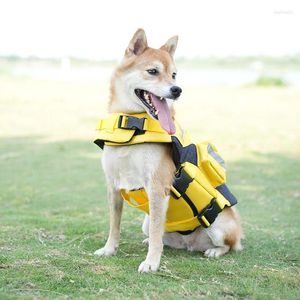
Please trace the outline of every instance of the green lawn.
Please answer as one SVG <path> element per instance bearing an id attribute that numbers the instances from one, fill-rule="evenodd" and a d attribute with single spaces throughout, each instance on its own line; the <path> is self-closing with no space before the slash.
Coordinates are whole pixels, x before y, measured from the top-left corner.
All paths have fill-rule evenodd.
<path id="1" fill-rule="evenodd" d="M 193 253 L 165 248 L 159 273 L 138 275 L 137 266 L 145 259 L 147 248 L 142 244 L 143 236 L 141 230 L 142 214 L 126 206 L 123 218 L 120 250 L 116 256 L 108 258 L 95 257 L 92 253 L 106 242 L 108 228 L 108 218 L 104 176 L 100 166 L 101 151 L 92 142 L 95 127 L 99 116 L 105 109 L 109 87 L 105 84 L 34 80 L 27 78 L 13 78 L 3 75 L 0 80 L 0 299 L 29 299 L 77 298 L 88 299 L 111 298 L 180 299 L 185 298 L 228 299 L 300 299 L 299 259 L 300 191 L 300 90 L 290 87 L 275 88 L 235 87 L 184 87 L 184 93 L 177 105 L 178 117 L 195 138 L 212 140 L 218 147 L 226 160 L 229 171 L 229 185 L 239 200 L 239 208 L 246 237 L 243 252 L 231 253 L 219 259 L 207 259 L 200 253 Z"/>

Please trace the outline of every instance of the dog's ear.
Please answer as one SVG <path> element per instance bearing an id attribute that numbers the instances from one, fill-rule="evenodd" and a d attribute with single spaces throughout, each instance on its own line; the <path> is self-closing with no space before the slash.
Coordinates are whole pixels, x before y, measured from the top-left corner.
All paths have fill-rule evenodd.
<path id="1" fill-rule="evenodd" d="M 146 35 L 144 30 L 140 28 L 136 31 L 127 48 L 125 52 L 125 57 L 129 58 L 130 57 L 134 55 L 137 56 L 143 53 L 146 48 L 148 47 Z"/>
<path id="2" fill-rule="evenodd" d="M 161 50 L 165 50 L 166 51 L 173 57 L 177 46 L 178 40 L 178 36 L 174 36 L 170 38 L 164 45 L 160 47 Z"/>

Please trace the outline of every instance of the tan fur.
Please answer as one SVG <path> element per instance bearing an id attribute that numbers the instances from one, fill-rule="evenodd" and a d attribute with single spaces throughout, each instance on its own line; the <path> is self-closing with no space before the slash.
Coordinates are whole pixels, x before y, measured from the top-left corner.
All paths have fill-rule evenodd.
<path id="1" fill-rule="evenodd" d="M 120 194 L 120 189 L 130 190 L 144 188 L 149 198 L 149 208 L 150 214 L 144 219 L 143 230 L 148 237 L 148 252 L 146 258 L 139 266 L 139 272 L 148 272 L 158 270 L 163 249 L 163 244 L 176 248 L 185 248 L 191 251 L 203 251 L 207 257 L 215 257 L 225 254 L 231 248 L 235 250 L 241 250 L 241 242 L 242 232 L 237 211 L 233 208 L 229 208 L 220 213 L 213 224 L 207 229 L 199 228 L 190 235 L 185 236 L 176 232 L 170 233 L 164 233 L 164 227 L 170 192 L 170 188 L 174 178 L 175 168 L 171 155 L 170 145 L 155 143 L 146 143 L 119 147 L 105 145 L 103 153 L 102 162 L 108 187 L 108 198 L 110 206 L 110 230 L 108 239 L 104 247 L 97 250 L 95 254 L 100 256 L 107 255 L 112 255 L 116 253 L 119 245 L 121 216 L 123 204 Z M 134 93 L 134 89 L 144 89 L 159 97 L 170 98 L 170 88 L 176 83 L 172 75 L 176 70 L 173 60 L 178 38 L 176 36 L 171 38 L 159 49 L 149 48 L 144 30 L 139 29 L 132 38 L 125 52 L 124 58 L 121 64 L 116 70 L 111 81 L 111 94 L 108 108 L 109 112 L 135 113 L 148 111 Z M 175 112 L 172 101 L 167 101 L 173 120 L 175 117 Z M 155 68 L 159 70 L 159 75 L 155 76 L 151 75 L 145 70 Z"/>
<path id="2" fill-rule="evenodd" d="M 229 246 L 231 249 L 236 250 L 242 250 L 242 247 L 240 242 L 243 237 L 243 233 L 242 228 L 240 222 L 240 217 L 237 211 L 233 206 L 232 208 L 228 208 L 224 209 L 223 214 L 224 215 L 225 215 L 228 220 L 234 220 L 236 224 L 236 227 L 230 231 L 225 234 L 224 240 L 225 244 Z"/>
<path id="3" fill-rule="evenodd" d="M 174 175 L 175 171 L 175 166 L 173 161 L 171 157 L 171 150 L 169 145 L 164 145 L 164 151 L 160 160 L 159 166 L 163 166 L 163 168 L 161 167 L 155 170 L 153 178 L 153 183 L 156 187 L 157 192 L 164 197 L 167 197 L 170 193 L 170 189 L 173 182 Z"/>

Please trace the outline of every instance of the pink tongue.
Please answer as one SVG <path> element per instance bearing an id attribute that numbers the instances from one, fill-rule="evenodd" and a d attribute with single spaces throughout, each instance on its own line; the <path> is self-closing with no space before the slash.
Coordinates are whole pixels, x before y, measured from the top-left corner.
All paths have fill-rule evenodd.
<path id="1" fill-rule="evenodd" d="M 165 129 L 168 133 L 169 134 L 173 134 L 176 132 L 176 128 L 174 123 L 172 119 L 171 113 L 167 103 L 166 99 L 161 100 L 156 96 L 153 94 L 149 94 L 151 95 L 151 99 L 154 106 L 158 112 L 158 120 L 162 128 Z"/>

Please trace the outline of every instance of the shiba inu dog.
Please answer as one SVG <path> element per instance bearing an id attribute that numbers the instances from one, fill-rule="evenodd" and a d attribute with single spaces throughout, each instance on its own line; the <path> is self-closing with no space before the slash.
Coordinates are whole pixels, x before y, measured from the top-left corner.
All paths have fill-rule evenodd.
<path id="1" fill-rule="evenodd" d="M 142 228 L 148 238 L 144 241 L 148 244 L 148 253 L 145 260 L 139 265 L 138 272 L 144 272 L 158 271 L 164 244 L 174 248 L 187 249 L 191 251 L 203 251 L 207 257 L 217 257 L 223 255 L 231 249 L 236 250 L 242 250 L 241 242 L 242 231 L 239 221 L 239 217 L 235 208 L 230 207 L 223 210 L 211 226 L 207 228 L 200 227 L 188 235 L 183 235 L 178 232 L 164 232 L 164 227 L 170 194 L 170 190 L 174 179 L 175 167 L 171 154 L 171 145 L 166 143 L 144 143 L 134 145 L 117 147 L 105 145 L 102 158 L 102 164 L 106 177 L 108 189 L 108 198 L 110 206 L 110 229 L 108 239 L 104 247 L 94 253 L 100 256 L 107 256 L 116 254 L 119 245 L 120 233 L 120 225 L 123 203 L 120 190 L 137 190 L 143 188 L 147 193 L 149 200 L 149 216 L 146 216 Z M 146 112 L 152 118 L 158 121 L 161 127 L 170 135 L 175 133 L 176 129 L 174 123 L 175 113 L 173 105 L 174 100 L 178 99 L 182 91 L 180 87 L 176 85 L 176 69 L 173 58 L 177 46 L 178 36 L 171 37 L 160 49 L 149 48 L 144 30 L 140 29 L 134 35 L 126 49 L 124 58 L 112 77 L 111 86 L 111 95 L 108 109 L 110 113 L 122 113 L 133 114 Z"/>

